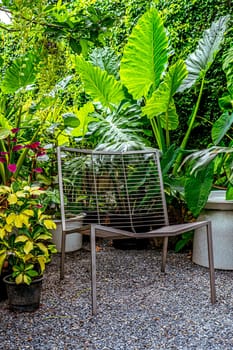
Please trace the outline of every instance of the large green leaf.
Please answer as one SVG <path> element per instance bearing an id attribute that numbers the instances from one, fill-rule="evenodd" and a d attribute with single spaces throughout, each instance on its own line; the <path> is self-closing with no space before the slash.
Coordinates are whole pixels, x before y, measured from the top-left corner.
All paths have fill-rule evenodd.
<path id="1" fill-rule="evenodd" d="M 233 121 L 233 113 L 230 113 L 226 111 L 220 117 L 213 125 L 211 132 L 212 139 L 214 144 L 216 145 L 220 142 L 232 125 Z"/>
<path id="2" fill-rule="evenodd" d="M 183 91 L 188 88 L 192 87 L 201 74 L 205 74 L 207 72 L 214 60 L 216 55 L 220 49 L 224 38 L 224 34 L 226 30 L 228 19 L 229 21 L 229 16 L 224 16 L 219 18 L 216 22 L 213 22 L 210 28 L 204 31 L 203 36 L 200 40 L 196 49 L 193 53 L 189 55 L 186 61 L 187 68 L 189 73 L 187 77 L 184 81 L 182 85 L 180 86 L 179 91 Z"/>
<path id="3" fill-rule="evenodd" d="M 123 57 L 121 61 L 120 74 L 121 80 L 135 99 L 141 98 L 142 96 L 147 97 L 150 91 L 154 91 L 158 86 L 163 72 L 168 59 L 168 40 L 163 23 L 156 9 L 152 9 L 145 13 L 139 20 L 137 24 L 133 29 L 131 34 L 125 47 Z"/>
<path id="4" fill-rule="evenodd" d="M 233 96 L 233 47 L 231 47 L 228 51 L 227 55 L 224 60 L 223 65 L 223 69 L 226 75 L 227 81 L 227 87 L 229 92 L 232 98 Z"/>
<path id="5" fill-rule="evenodd" d="M 101 108 L 96 112 L 91 115 L 96 118 L 97 122 L 94 122 L 89 125 L 89 133 L 97 142 L 97 149 L 111 150 L 118 151 L 123 151 L 135 149 L 142 149 L 149 143 L 145 137 L 144 129 L 144 125 L 140 117 L 141 111 L 139 106 L 135 104 L 130 105 L 125 101 L 116 106 L 112 106 L 112 112 L 107 109 Z"/>
<path id="6" fill-rule="evenodd" d="M 32 84 L 35 82 L 36 75 L 35 64 L 37 59 L 35 55 L 30 53 L 23 56 L 16 58 L 11 65 L 6 71 L 3 79 L 1 83 L 1 88 L 4 93 L 13 93 L 20 89 Z"/>
<path id="7" fill-rule="evenodd" d="M 75 60 L 77 73 L 79 73 L 83 82 L 86 93 L 92 97 L 94 101 L 101 102 L 105 106 L 109 107 L 113 104 L 117 104 L 125 98 L 122 85 L 121 83 L 114 79 L 114 77 L 110 75 L 105 71 L 102 70 L 98 67 L 93 66 L 91 63 L 84 60 L 79 56 Z"/>
<path id="8" fill-rule="evenodd" d="M 89 102 L 83 106 L 78 110 L 77 115 L 80 122 L 80 125 L 76 128 L 75 128 L 71 131 L 71 135 L 75 137 L 83 137 L 86 135 L 88 128 L 88 124 L 91 122 L 95 121 L 95 118 L 92 118 L 94 117 L 89 115 L 94 112 L 94 107 L 92 103 L 90 102 Z"/>
<path id="9" fill-rule="evenodd" d="M 169 70 L 166 74 L 163 82 L 159 85 L 158 89 L 154 92 L 151 98 L 147 101 L 146 106 L 142 108 L 143 113 L 147 115 L 149 119 L 155 116 L 160 116 L 161 122 L 162 127 L 168 130 L 173 130 L 177 128 L 179 123 L 173 98 L 173 96 L 187 74 L 186 66 L 182 60 L 178 60 Z"/>
<path id="10" fill-rule="evenodd" d="M 108 74 L 112 75 L 117 79 L 119 79 L 119 59 L 118 57 L 112 49 L 108 47 L 103 47 L 105 48 L 95 48 L 89 56 L 89 61 L 95 66 L 97 66 L 103 70 L 104 70 L 109 73 Z"/>
<path id="11" fill-rule="evenodd" d="M 189 177 L 187 179 L 185 185 L 185 200 L 189 209 L 193 214 L 196 218 L 200 213 L 200 212 L 205 205 L 207 201 L 210 191 L 212 187 L 214 166 L 212 161 L 206 168 L 194 173 Z"/>

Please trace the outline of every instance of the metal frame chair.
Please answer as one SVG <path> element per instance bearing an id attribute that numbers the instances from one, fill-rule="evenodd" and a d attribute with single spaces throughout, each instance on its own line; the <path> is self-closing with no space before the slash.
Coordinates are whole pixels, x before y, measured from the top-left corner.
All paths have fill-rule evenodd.
<path id="1" fill-rule="evenodd" d="M 65 249 L 66 235 L 75 232 L 78 228 L 70 230 L 66 226 L 66 221 L 70 214 L 77 214 L 84 213 L 86 217 L 82 226 L 78 230 L 81 234 L 90 236 L 91 250 L 91 274 L 92 310 L 93 316 L 97 312 L 96 289 L 96 237 L 100 237 L 113 240 L 113 239 L 136 238 L 136 239 L 162 237 L 163 241 L 161 271 L 164 272 L 167 256 L 168 238 L 180 235 L 184 233 L 205 226 L 207 235 L 211 300 L 213 305 L 216 301 L 215 278 L 213 255 L 211 221 L 194 222 L 175 225 L 169 225 L 168 216 L 159 157 L 159 151 L 155 149 L 123 152 L 112 152 L 96 151 L 62 147 L 57 147 L 58 170 L 62 227 L 61 259 L 60 278 L 64 278 Z"/>

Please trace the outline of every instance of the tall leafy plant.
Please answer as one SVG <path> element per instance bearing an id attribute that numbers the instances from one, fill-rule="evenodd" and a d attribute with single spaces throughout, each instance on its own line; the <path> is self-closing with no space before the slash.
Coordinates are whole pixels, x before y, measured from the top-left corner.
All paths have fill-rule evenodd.
<path id="1" fill-rule="evenodd" d="M 57 98 L 58 93 L 62 90 L 64 90 L 70 79 L 66 77 L 55 86 L 53 90 L 46 94 L 37 96 L 38 89 L 37 82 L 37 64 L 40 59 L 40 55 L 29 53 L 16 58 L 6 70 L 0 83 L 1 92 L 0 119 L 0 181 L 4 184 L 8 184 L 20 175 L 28 179 L 32 178 L 30 173 L 35 166 L 35 152 L 30 152 L 33 150 L 38 150 L 38 154 L 44 153 L 39 151 L 38 146 L 41 132 L 44 125 L 49 118 L 49 110 L 53 108 Z M 63 120 L 63 128 L 67 127 L 77 127 L 79 121 L 77 117 L 65 114 Z M 27 170 L 22 172 L 23 168 Z"/>
<path id="2" fill-rule="evenodd" d="M 231 46 L 227 53 L 223 63 L 223 69 L 226 75 L 228 92 L 219 98 L 219 105 L 222 111 L 222 115 L 213 124 L 211 133 L 213 144 L 211 147 L 191 154 L 185 161 L 192 169 L 191 174 L 187 181 L 186 192 L 186 196 L 191 198 L 189 203 L 190 209 L 195 205 L 197 209 L 201 207 L 197 205 L 197 199 L 196 194 L 191 195 L 190 189 L 194 186 L 197 178 L 200 178 L 200 173 L 205 174 L 205 179 L 202 178 L 202 184 L 207 181 L 216 186 L 223 186 L 227 187 L 227 199 L 233 199 L 233 179 L 232 175 L 233 165 L 233 160 L 232 137 L 231 132 L 233 121 L 233 50 Z M 230 140 L 228 147 L 225 146 L 227 140 Z"/>
<path id="3" fill-rule="evenodd" d="M 205 31 L 194 53 L 190 55 L 186 61 L 179 60 L 169 68 L 169 62 L 170 50 L 168 37 L 161 18 L 157 10 L 153 8 L 144 14 L 133 29 L 128 39 L 120 64 L 120 82 L 110 75 L 101 67 L 95 67 L 80 57 L 76 57 L 76 68 L 83 81 L 85 90 L 95 101 L 99 101 L 104 105 L 111 109 L 111 105 L 120 103 L 124 98 L 131 103 L 136 100 L 142 107 L 142 113 L 148 117 L 156 140 L 157 146 L 165 153 L 171 145 L 170 137 L 170 133 L 178 128 L 179 124 L 179 120 L 174 100 L 174 95 L 178 92 L 182 92 L 186 89 L 189 89 L 201 79 L 199 94 L 191 116 L 188 123 L 188 127 L 184 139 L 181 144 L 181 150 L 185 149 L 191 132 L 194 126 L 195 121 L 200 104 L 207 73 L 217 53 L 220 49 L 226 28 L 228 17 L 222 17 L 217 21 L 212 24 L 211 28 Z M 176 174 L 182 159 L 182 152 L 177 157 L 174 174 Z"/>
<path id="4" fill-rule="evenodd" d="M 221 47 L 223 42 L 229 16 L 222 16 L 217 21 L 212 23 L 211 27 L 205 31 L 204 30 L 203 36 L 200 40 L 195 51 L 189 55 L 186 61 L 186 65 L 188 70 L 188 75 L 179 88 L 178 91 L 182 91 L 181 92 L 194 86 L 197 81 L 200 81 L 200 86 L 198 96 L 188 123 L 188 128 L 183 139 L 180 147 L 183 151 L 186 148 L 190 134 L 194 126 L 197 115 L 201 101 L 202 96 L 205 83 L 206 85 L 206 76 L 209 69 L 213 63 L 217 54 Z M 182 160 L 182 154 L 180 154 L 176 162 L 176 166 L 173 168 L 175 173 L 178 169 Z"/>
<path id="5" fill-rule="evenodd" d="M 111 110 L 111 106 L 120 104 L 124 99 L 130 104 L 134 104 L 137 100 L 139 105 L 143 102 L 146 106 L 142 108 L 143 114 L 148 113 L 150 123 L 158 145 L 161 150 L 165 151 L 169 143 L 168 130 L 176 128 L 178 124 L 173 95 L 186 75 L 186 71 L 184 62 L 180 60 L 167 71 L 168 62 L 170 51 L 168 43 L 168 38 L 162 21 L 156 9 L 151 9 L 140 18 L 128 39 L 120 65 L 120 81 L 116 80 L 112 75 L 108 74 L 103 68 L 97 67 L 86 61 L 80 56 L 75 58 L 76 70 L 80 75 L 84 84 L 85 91 L 91 96 L 94 102 L 98 101 Z M 158 112 L 158 117 L 156 120 L 151 100 L 155 92 L 159 97 L 159 105 L 156 107 Z M 162 131 L 163 127 L 167 130 L 167 146 Z M 138 116 L 142 119 L 142 113 Z"/>

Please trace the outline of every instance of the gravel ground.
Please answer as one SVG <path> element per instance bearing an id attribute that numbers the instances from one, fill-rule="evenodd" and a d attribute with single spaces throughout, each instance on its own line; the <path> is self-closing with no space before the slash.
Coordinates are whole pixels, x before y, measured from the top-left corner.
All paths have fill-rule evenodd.
<path id="1" fill-rule="evenodd" d="M 87 247 L 79 251 L 66 254 L 66 276 L 64 281 L 59 282 L 59 253 L 54 257 L 52 263 L 48 266 L 44 281 L 40 309 L 33 313 L 13 313 L 8 310 L 6 301 L 0 303 L 0 349 L 9 350 L 119 350 L 166 349 L 208 350 L 217 349 L 228 350 L 233 349 L 233 294 L 232 281 L 233 271 L 216 271 L 217 304 L 212 306 L 210 302 L 208 269 L 192 264 L 188 254 L 177 254 L 170 252 L 168 256 L 167 266 L 165 275 L 160 272 L 160 252 L 156 250 L 134 250 L 122 251 L 104 245 L 97 254 L 97 292 L 98 314 L 93 318 L 91 314 L 90 287 L 90 255 Z"/>

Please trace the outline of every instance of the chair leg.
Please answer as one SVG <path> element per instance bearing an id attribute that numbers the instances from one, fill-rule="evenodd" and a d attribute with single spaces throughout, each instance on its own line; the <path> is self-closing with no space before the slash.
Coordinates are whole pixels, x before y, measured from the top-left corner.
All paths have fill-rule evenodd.
<path id="1" fill-rule="evenodd" d="M 96 291 L 96 247 L 95 230 L 95 226 L 93 225 L 91 225 L 91 283 L 92 301 L 92 314 L 96 316 L 97 310 Z"/>
<path id="2" fill-rule="evenodd" d="M 208 254 L 209 268 L 210 280 L 211 298 L 211 303 L 214 304 L 216 303 L 216 297 L 215 278 L 214 261 L 213 254 L 213 250 L 212 231 L 211 222 L 208 222 L 206 229 L 207 229 L 207 236 Z"/>
<path id="3" fill-rule="evenodd" d="M 163 242 L 162 260 L 161 268 L 161 272 L 165 272 L 166 261 L 167 257 L 167 253 L 168 241 L 168 237 L 164 237 Z"/>
<path id="4" fill-rule="evenodd" d="M 61 248 L 61 252 L 60 269 L 60 280 L 64 279 L 64 270 L 65 258 L 65 254 L 66 238 L 66 233 L 62 231 L 62 235 Z"/>

